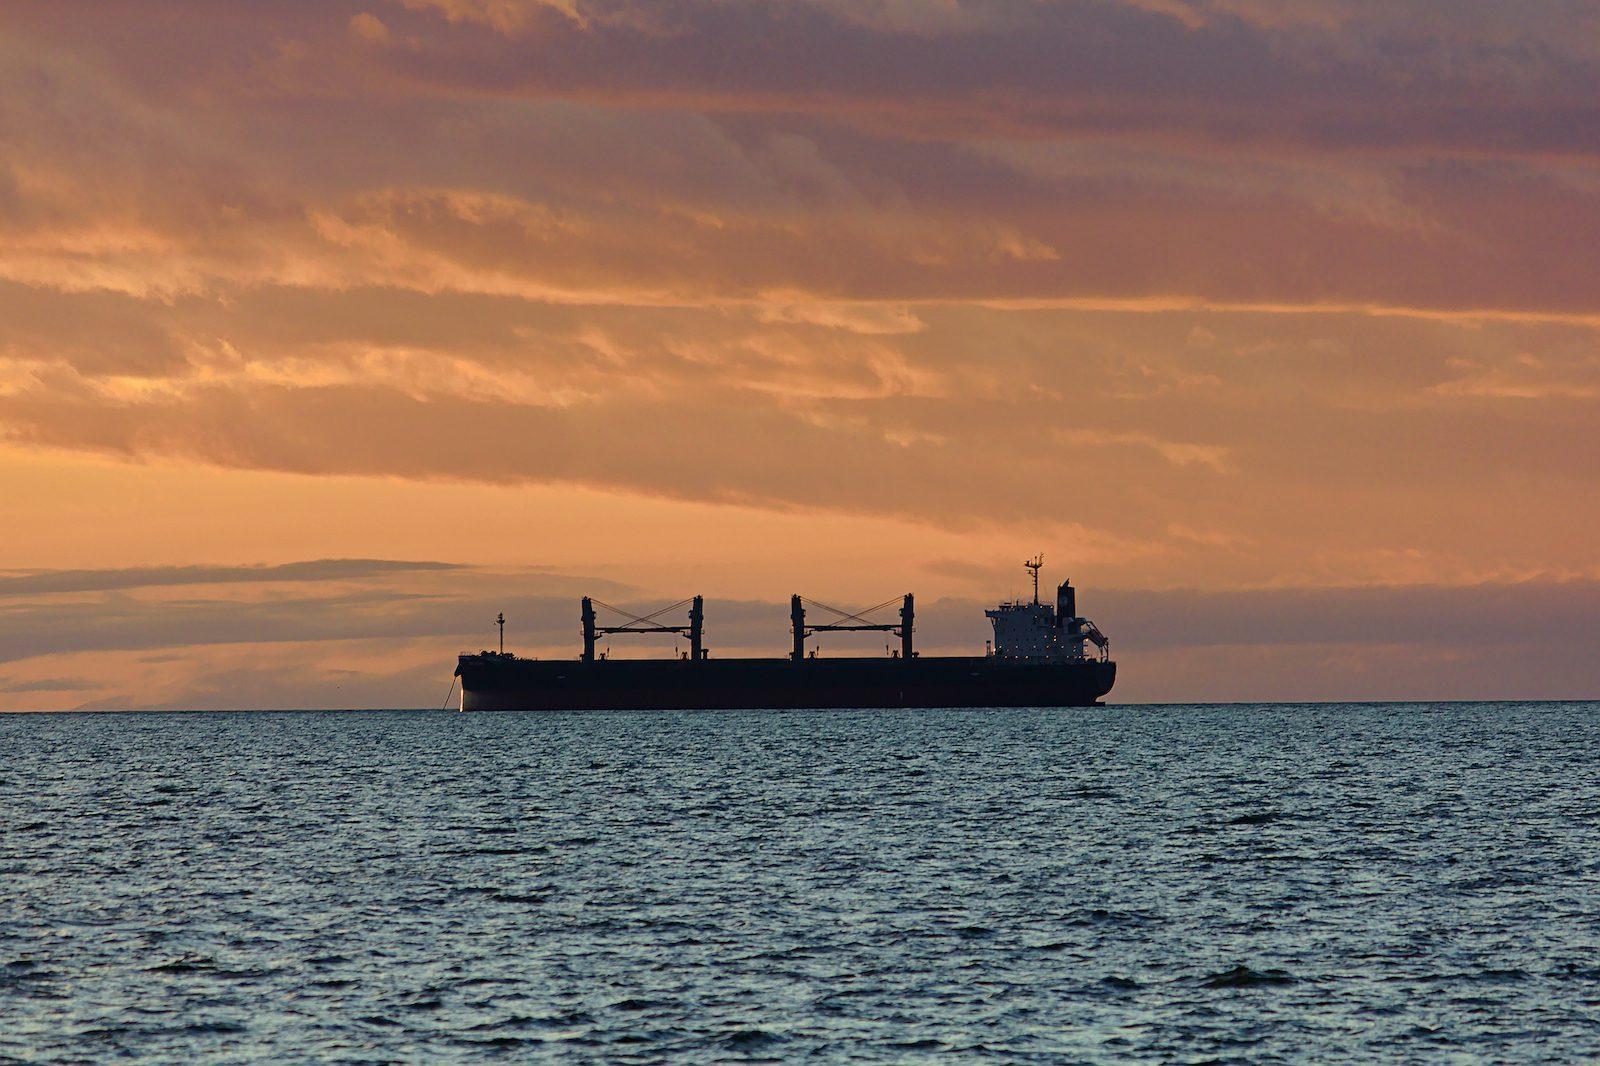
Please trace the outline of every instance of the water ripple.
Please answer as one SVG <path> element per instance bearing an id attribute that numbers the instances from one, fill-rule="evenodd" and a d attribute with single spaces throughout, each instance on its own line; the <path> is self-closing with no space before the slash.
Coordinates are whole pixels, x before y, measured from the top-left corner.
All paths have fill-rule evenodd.
<path id="1" fill-rule="evenodd" d="M 671 1057 L 734 1061 L 959 1059 L 1113 1061 L 1357 1059 L 1425 1063 L 1445 1058 L 1576 1061 L 1594 1057 L 1600 988 L 1600 705 L 1576 703 L 1157 707 L 1044 711 L 466 715 L 428 713 L 0 716 L 6 763 L 0 787 L 0 1060 L 569 1060 L 648 1063 Z"/>

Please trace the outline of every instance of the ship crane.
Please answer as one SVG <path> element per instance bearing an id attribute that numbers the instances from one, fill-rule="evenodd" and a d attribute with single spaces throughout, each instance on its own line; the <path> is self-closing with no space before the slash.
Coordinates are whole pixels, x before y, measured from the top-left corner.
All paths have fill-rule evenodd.
<path id="1" fill-rule="evenodd" d="M 822 632 L 885 632 L 899 635 L 901 644 L 899 656 L 907 660 L 916 658 L 913 639 L 914 629 L 914 595 L 909 593 L 856 612 L 845 611 L 814 600 L 805 599 L 797 594 L 791 597 L 791 624 L 793 640 L 791 658 L 798 663 L 806 658 L 804 644 L 807 637 Z M 898 598 L 901 602 L 899 622 L 872 622 L 867 616 L 894 604 Z M 823 610 L 838 618 L 838 622 L 806 623 L 806 605 Z"/>
<path id="2" fill-rule="evenodd" d="M 1087 619 L 1080 619 L 1080 635 L 1091 642 L 1098 648 L 1100 661 L 1107 661 L 1109 657 L 1109 638 L 1091 621 Z"/>
<path id="3" fill-rule="evenodd" d="M 707 658 L 707 651 L 704 647 L 704 604 L 702 596 L 697 595 L 669 605 L 646 615 L 637 615 L 589 596 L 582 597 L 581 606 L 584 646 L 582 658 L 584 662 L 593 662 L 596 657 L 596 644 L 599 637 L 609 635 L 666 633 L 670 634 L 687 635 L 690 641 L 690 661 L 699 662 Z M 598 625 L 595 609 L 596 605 L 622 616 L 626 620 L 620 625 Z M 659 620 L 661 615 L 689 606 L 687 625 L 669 625 Z"/>

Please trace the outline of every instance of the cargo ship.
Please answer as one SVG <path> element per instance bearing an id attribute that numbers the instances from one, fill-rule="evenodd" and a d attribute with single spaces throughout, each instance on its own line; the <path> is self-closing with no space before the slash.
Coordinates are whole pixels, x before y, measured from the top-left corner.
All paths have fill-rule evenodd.
<path id="1" fill-rule="evenodd" d="M 504 651 L 504 615 L 499 615 L 501 649 L 459 656 L 460 710 L 668 710 L 713 709 L 1060 707 L 1092 705 L 1111 690 L 1116 673 L 1107 638 L 1093 622 L 1076 614 L 1076 591 L 1068 580 L 1058 585 L 1054 604 L 1041 601 L 1038 587 L 1042 555 L 1024 564 L 1033 576 L 1033 599 L 1007 602 L 984 612 L 993 625 L 993 639 L 982 656 L 923 656 L 915 650 L 915 603 L 911 593 L 858 612 L 844 611 L 796 595 L 791 598 L 792 653 L 784 657 L 713 658 L 704 644 L 705 600 L 699 595 L 647 615 L 633 615 L 588 596 L 581 600 L 582 654 L 574 659 L 527 659 Z M 615 659 L 599 647 L 602 638 L 630 634 L 671 634 L 688 640 L 688 651 L 670 659 Z M 807 641 L 829 632 L 883 632 L 899 639 L 882 657 L 824 657 Z M 600 624 L 597 606 L 622 615 L 620 624 Z M 687 605 L 687 624 L 670 624 L 661 618 Z M 874 621 L 874 615 L 899 602 L 896 620 Z"/>

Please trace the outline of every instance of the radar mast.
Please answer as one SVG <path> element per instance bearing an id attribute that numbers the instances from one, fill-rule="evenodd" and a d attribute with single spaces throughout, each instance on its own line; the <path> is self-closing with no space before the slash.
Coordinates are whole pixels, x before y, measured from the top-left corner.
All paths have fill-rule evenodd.
<path id="1" fill-rule="evenodd" d="M 1031 572 L 1033 585 L 1033 604 L 1037 606 L 1040 602 L 1039 593 L 1039 573 L 1042 568 L 1044 555 L 1041 553 L 1033 559 L 1025 562 L 1024 566 Z"/>

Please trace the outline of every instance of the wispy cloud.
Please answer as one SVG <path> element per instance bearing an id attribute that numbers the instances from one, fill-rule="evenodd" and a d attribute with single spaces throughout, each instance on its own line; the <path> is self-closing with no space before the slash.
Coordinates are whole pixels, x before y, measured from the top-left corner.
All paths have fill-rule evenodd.
<path id="1" fill-rule="evenodd" d="M 83 570 L 56 570 L 20 573 L 0 573 L 0 598 L 75 592 L 97 592 L 159 587 L 226 584 L 267 584 L 277 582 L 331 582 L 423 571 L 444 571 L 460 569 L 455 563 L 358 559 L 328 559 L 273 565 L 241 566 L 178 566 Z"/>

